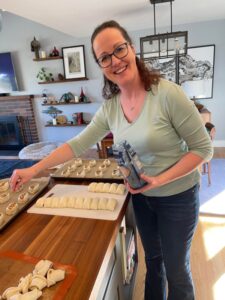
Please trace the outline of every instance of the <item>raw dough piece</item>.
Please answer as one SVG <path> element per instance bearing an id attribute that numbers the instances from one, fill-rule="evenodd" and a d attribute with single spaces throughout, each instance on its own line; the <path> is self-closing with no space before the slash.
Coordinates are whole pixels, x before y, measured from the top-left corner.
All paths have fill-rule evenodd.
<path id="1" fill-rule="evenodd" d="M 54 265 L 53 264 L 51 261 L 47 260 L 40 260 L 35 266 L 34 271 L 33 269 L 33 274 L 36 275 L 40 275 L 45 276 L 50 268 Z"/>
<path id="2" fill-rule="evenodd" d="M 103 162 L 104 165 L 109 166 L 110 166 L 111 162 L 109 159 L 105 159 Z"/>
<path id="3" fill-rule="evenodd" d="M 108 199 L 106 206 L 106 209 L 112 211 L 114 211 L 116 207 L 117 203 L 117 200 L 113 198 L 109 198 L 111 199 Z"/>
<path id="4" fill-rule="evenodd" d="M 20 278 L 19 282 L 18 287 L 23 294 L 28 292 L 29 287 L 31 282 L 32 277 L 32 273 L 29 273 L 27 276 Z"/>
<path id="5" fill-rule="evenodd" d="M 76 200 L 76 207 L 74 208 L 81 209 L 83 208 L 83 201 L 84 201 L 83 197 L 77 197 Z"/>
<path id="6" fill-rule="evenodd" d="M 107 204 L 108 199 L 106 198 L 100 198 L 98 204 L 98 209 L 101 210 L 106 210 Z"/>
<path id="7" fill-rule="evenodd" d="M 96 170 L 95 173 L 95 177 L 102 177 L 103 175 L 103 174 L 102 170 Z"/>
<path id="8" fill-rule="evenodd" d="M 98 208 L 98 204 L 99 198 L 92 198 L 91 204 L 90 205 L 90 209 L 97 210 Z"/>
<path id="9" fill-rule="evenodd" d="M 0 192 L 4 192 L 8 190 L 9 188 L 9 182 L 7 181 L 0 181 Z"/>
<path id="10" fill-rule="evenodd" d="M 36 288 L 32 289 L 34 290 L 28 292 L 24 294 L 19 294 L 14 296 L 9 299 L 11 300 L 37 300 L 40 296 L 41 298 L 42 292 L 43 291 L 40 291 Z"/>
<path id="11" fill-rule="evenodd" d="M 97 183 L 95 182 L 93 182 L 89 184 L 88 189 L 89 192 L 95 192 L 96 187 Z"/>
<path id="12" fill-rule="evenodd" d="M 116 191 L 116 194 L 123 195 L 125 194 L 126 189 L 124 184 L 119 184 Z"/>
<path id="13" fill-rule="evenodd" d="M 37 184 L 32 184 L 28 187 L 28 191 L 30 194 L 34 194 L 38 192 L 39 188 L 39 183 L 35 183 Z"/>
<path id="14" fill-rule="evenodd" d="M 51 208 L 59 208 L 59 199 L 61 198 L 54 196 L 52 197 L 51 198 Z"/>
<path id="15" fill-rule="evenodd" d="M 43 275 L 37 274 L 33 276 L 31 280 L 31 282 L 29 288 L 30 289 L 36 288 L 40 290 L 44 289 L 47 285 L 47 280 Z"/>
<path id="16" fill-rule="evenodd" d="M 0 212 L 0 224 L 1 226 L 4 222 L 4 213 Z"/>
<path id="17" fill-rule="evenodd" d="M 67 207 L 70 208 L 74 208 L 75 206 L 76 201 L 76 197 L 72 196 L 70 196 L 69 198 L 68 196 Z"/>
<path id="18" fill-rule="evenodd" d="M 98 182 L 95 188 L 95 192 L 98 193 L 102 193 L 103 191 L 104 183 L 103 182 L 99 182 L 99 184 Z"/>
<path id="19" fill-rule="evenodd" d="M 65 277 L 65 270 L 58 269 L 54 270 L 56 269 L 49 269 L 47 275 L 47 279 L 48 287 L 55 284 L 55 283 L 60 281 L 64 279 Z"/>
<path id="20" fill-rule="evenodd" d="M 18 204 L 15 202 L 11 202 L 6 208 L 6 214 L 9 215 L 13 215 L 17 212 L 18 208 Z"/>
<path id="21" fill-rule="evenodd" d="M 105 164 L 103 164 L 99 166 L 99 170 L 100 170 L 104 171 L 107 167 L 107 165 Z"/>
<path id="22" fill-rule="evenodd" d="M 120 169 L 114 169 L 112 172 L 112 177 L 120 177 L 121 175 L 120 171 L 118 170 Z"/>
<path id="23" fill-rule="evenodd" d="M 85 165 L 84 164 L 83 169 L 86 173 L 90 172 L 91 168 L 90 165 Z"/>
<path id="24" fill-rule="evenodd" d="M 8 193 L 2 193 L 4 194 L 0 194 L 0 204 L 6 203 L 10 198 L 10 194 Z"/>
<path id="25" fill-rule="evenodd" d="M 45 199 L 44 204 L 44 208 L 48 208 L 52 207 L 52 197 L 48 197 L 46 198 Z"/>
<path id="26" fill-rule="evenodd" d="M 29 194 L 26 192 L 22 192 L 24 193 L 19 194 L 18 199 L 18 203 L 22 204 L 27 202 L 29 199 Z"/>
<path id="27" fill-rule="evenodd" d="M 110 187 L 110 183 L 104 183 L 103 189 L 103 193 L 109 193 Z"/>
<path id="28" fill-rule="evenodd" d="M 64 176 L 69 176 L 70 174 L 70 170 L 71 169 L 67 168 L 61 172 L 61 175 Z"/>
<path id="29" fill-rule="evenodd" d="M 68 165 L 68 170 L 72 172 L 73 172 L 77 169 L 77 165 L 75 163 L 71 164 L 69 167 Z"/>
<path id="30" fill-rule="evenodd" d="M 86 173 L 84 169 L 81 170 L 77 172 L 77 176 L 82 177 L 82 178 L 85 177 Z"/>
<path id="31" fill-rule="evenodd" d="M 42 207 L 44 207 L 44 203 L 46 198 L 42 197 L 40 198 L 36 201 L 35 206 L 39 208 Z"/>
<path id="32" fill-rule="evenodd" d="M 96 160 L 90 160 L 89 164 L 91 166 L 89 167 L 94 167 L 96 164 Z"/>
<path id="33" fill-rule="evenodd" d="M 78 167 L 82 165 L 82 159 L 78 158 L 74 160 L 74 164 Z"/>
<path id="34" fill-rule="evenodd" d="M 83 203 L 83 207 L 81 208 L 86 209 L 90 209 L 91 201 L 92 199 L 89 197 L 85 197 Z"/>
<path id="35" fill-rule="evenodd" d="M 15 295 L 20 294 L 20 289 L 17 287 L 10 287 L 8 288 L 4 291 L 2 295 L 2 299 L 8 299 L 6 300 L 11 299 L 9 298 Z"/>
<path id="36" fill-rule="evenodd" d="M 112 183 L 109 190 L 109 193 L 116 194 L 116 192 L 118 185 L 117 183 Z"/>

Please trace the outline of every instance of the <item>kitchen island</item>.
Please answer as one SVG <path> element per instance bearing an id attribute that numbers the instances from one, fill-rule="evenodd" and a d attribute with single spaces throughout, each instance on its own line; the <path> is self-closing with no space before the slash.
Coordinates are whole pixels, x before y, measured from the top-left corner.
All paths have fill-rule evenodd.
<path id="1" fill-rule="evenodd" d="M 116 265 L 116 260 L 118 260 L 117 272 L 116 274 L 119 286 L 113 288 L 114 293 L 119 293 L 123 283 L 121 266 L 120 249 L 116 250 L 116 246 L 119 242 L 119 231 L 127 209 L 129 198 L 128 196 L 116 221 L 112 221 L 56 216 L 50 215 L 30 214 L 25 211 L 20 214 L 11 224 L 0 233 L 0 252 L 5 251 L 16 251 L 24 254 L 42 259 L 46 259 L 63 264 L 73 265 L 77 272 L 76 276 L 64 299 L 85 300 L 91 299 L 95 300 L 100 299 L 117 299 L 110 296 L 109 285 L 109 279 L 112 275 L 113 269 Z M 74 184 L 79 184 L 71 181 L 58 181 L 51 179 L 48 189 L 59 183 Z M 117 297 L 120 299 L 124 299 L 122 294 Z"/>

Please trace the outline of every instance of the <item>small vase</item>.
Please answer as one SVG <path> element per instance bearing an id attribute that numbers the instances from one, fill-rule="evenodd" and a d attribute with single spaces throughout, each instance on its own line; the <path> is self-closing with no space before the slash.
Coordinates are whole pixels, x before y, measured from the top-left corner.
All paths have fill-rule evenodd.
<path id="1" fill-rule="evenodd" d="M 57 125 L 57 121 L 56 118 L 53 118 L 52 120 L 52 124 L 55 125 Z"/>

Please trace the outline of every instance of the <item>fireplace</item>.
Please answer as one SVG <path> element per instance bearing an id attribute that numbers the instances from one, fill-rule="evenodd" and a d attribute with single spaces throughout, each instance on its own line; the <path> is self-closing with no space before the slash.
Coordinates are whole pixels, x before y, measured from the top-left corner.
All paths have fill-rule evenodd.
<path id="1" fill-rule="evenodd" d="M 23 148 L 24 146 L 23 136 L 22 135 L 20 126 L 19 117 L 17 116 L 0 116 L 0 150 L 19 150 Z"/>

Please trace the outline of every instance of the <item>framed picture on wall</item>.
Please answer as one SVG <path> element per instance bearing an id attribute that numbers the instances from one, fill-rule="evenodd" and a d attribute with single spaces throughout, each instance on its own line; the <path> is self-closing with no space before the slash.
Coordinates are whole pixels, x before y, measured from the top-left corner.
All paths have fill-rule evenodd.
<path id="1" fill-rule="evenodd" d="M 63 61 L 65 78 L 68 79 L 79 79 L 86 78 L 85 54 L 84 49 L 84 45 L 78 45 L 80 46 L 63 47 L 62 49 Z"/>
<path id="2" fill-rule="evenodd" d="M 192 99 L 208 99 L 213 97 L 213 83 L 214 75 L 215 53 L 215 45 L 207 45 L 205 46 L 188 47 L 188 51 L 186 56 L 181 56 L 179 59 L 179 82 L 188 96 Z"/>
<path id="3" fill-rule="evenodd" d="M 192 99 L 209 99 L 213 97 L 214 63 L 215 65 L 215 45 L 207 45 L 203 46 L 189 47 L 186 56 L 179 56 L 179 60 L 176 60 L 176 57 L 168 58 L 152 58 L 145 56 L 144 59 L 145 63 L 152 69 L 160 72 L 163 77 L 168 80 L 179 83 L 182 87 L 187 95 Z"/>

